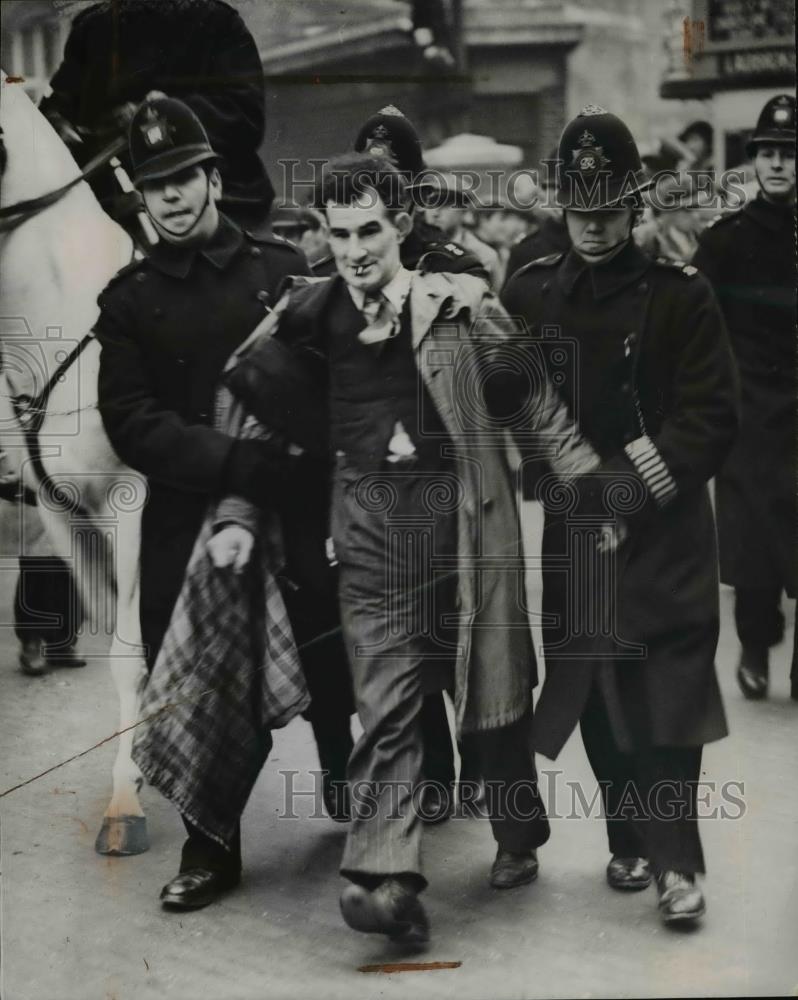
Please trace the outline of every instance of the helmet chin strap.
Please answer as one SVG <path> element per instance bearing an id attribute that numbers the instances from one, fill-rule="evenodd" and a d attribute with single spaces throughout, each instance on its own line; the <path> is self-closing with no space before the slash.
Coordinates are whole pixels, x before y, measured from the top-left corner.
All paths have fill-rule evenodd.
<path id="1" fill-rule="evenodd" d="M 171 230 L 161 222 L 158 223 L 158 228 L 170 236 L 176 238 L 179 242 L 183 242 L 185 237 L 189 236 L 199 223 L 208 207 L 210 200 L 210 181 L 207 174 L 203 169 L 203 173 L 206 178 L 206 189 L 203 204 L 201 209 L 197 214 L 195 220 L 188 229 L 182 232 L 178 232 Z"/>

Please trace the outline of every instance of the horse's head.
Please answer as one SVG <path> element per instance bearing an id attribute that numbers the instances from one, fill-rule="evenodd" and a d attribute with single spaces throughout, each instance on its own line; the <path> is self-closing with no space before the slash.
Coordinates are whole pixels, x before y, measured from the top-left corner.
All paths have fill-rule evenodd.
<path id="1" fill-rule="evenodd" d="M 72 156 L 48 121 L 35 106 L 20 84 L 10 81 L 3 72 L 0 94 L 0 128 L 3 152 L 0 156 L 3 183 L 0 195 L 0 205 L 4 206 L 33 198 L 59 187 L 77 175 L 80 171 Z"/>

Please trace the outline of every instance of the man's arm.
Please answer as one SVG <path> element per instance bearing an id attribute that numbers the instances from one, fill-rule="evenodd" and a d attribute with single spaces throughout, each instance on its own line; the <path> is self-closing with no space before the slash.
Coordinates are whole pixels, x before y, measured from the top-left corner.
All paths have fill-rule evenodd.
<path id="1" fill-rule="evenodd" d="M 739 388 L 736 368 L 721 311 L 709 284 L 700 274 L 687 278 L 674 313 L 672 331 L 675 359 L 666 413 L 659 427 L 641 435 L 604 463 L 599 471 L 606 474 L 635 475 L 646 497 L 646 505 L 640 510 L 666 508 L 678 498 L 699 488 L 717 473 L 733 443 L 739 425 Z"/>
<path id="2" fill-rule="evenodd" d="M 504 423 L 514 413 L 523 414 L 523 422 L 516 421 L 508 428 L 522 447 L 532 432 L 545 451 L 545 459 L 555 474 L 567 478 L 595 470 L 601 462 L 593 447 L 582 434 L 563 401 L 536 357 L 536 345 L 510 316 L 493 293 L 486 291 L 483 295 L 476 317 L 475 329 L 479 342 L 493 347 L 481 356 L 484 396 L 493 415 Z"/>
<path id="3" fill-rule="evenodd" d="M 101 311 L 94 331 L 102 346 L 99 379 L 99 409 L 110 442 L 122 460 L 151 479 L 183 490 L 214 495 L 224 492 L 238 492 L 255 500 L 276 474 L 274 459 L 256 442 L 240 442 L 212 427 L 187 423 L 178 413 L 163 406 L 158 399 L 130 317 L 124 307 L 104 294 L 100 298 Z"/>

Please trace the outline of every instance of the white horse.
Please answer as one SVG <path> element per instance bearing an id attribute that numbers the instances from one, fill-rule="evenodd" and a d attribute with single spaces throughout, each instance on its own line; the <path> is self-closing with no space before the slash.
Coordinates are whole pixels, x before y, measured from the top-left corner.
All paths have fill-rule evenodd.
<path id="1" fill-rule="evenodd" d="M 129 235 L 103 212 L 88 185 L 81 180 L 48 207 L 31 206 L 17 218 L 0 217 L 0 346 L 3 372 L 0 381 L 0 437 L 9 454 L 18 458 L 25 486 L 36 492 L 42 521 L 57 554 L 72 562 L 88 613 L 96 615 L 110 606 L 113 615 L 110 667 L 120 701 L 119 744 L 113 771 L 113 792 L 95 847 L 102 854 L 135 854 L 147 849 L 146 821 L 137 796 L 143 779 L 131 758 L 134 725 L 137 720 L 141 688 L 146 680 L 139 619 L 138 571 L 141 509 L 146 495 L 146 481 L 119 462 L 105 435 L 98 410 L 99 343 L 89 336 L 98 314 L 97 296 L 120 267 L 131 261 L 133 246 Z M 0 116 L 5 160 L 0 209 L 55 192 L 81 173 L 70 153 L 18 84 L 8 82 L 2 73 Z M 44 412 L 37 443 L 14 408 L 13 397 L 36 398 L 77 344 L 89 337 L 83 349 L 64 369 L 40 409 Z M 106 544 L 116 585 L 103 594 L 90 564 L 80 560 L 89 526 Z M 35 461 L 38 442 L 41 460 Z"/>

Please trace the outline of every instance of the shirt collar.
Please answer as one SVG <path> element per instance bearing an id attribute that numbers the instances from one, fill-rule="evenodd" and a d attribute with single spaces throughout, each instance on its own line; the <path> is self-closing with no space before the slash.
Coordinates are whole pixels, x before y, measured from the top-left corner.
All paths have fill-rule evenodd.
<path id="1" fill-rule="evenodd" d="M 651 265 L 651 261 L 631 238 L 618 253 L 608 261 L 593 265 L 589 264 L 571 247 L 558 273 L 561 286 L 567 296 L 572 295 L 577 284 L 582 276 L 586 274 L 586 280 L 590 280 L 594 297 L 600 299 L 608 296 L 639 279 Z"/>
<path id="2" fill-rule="evenodd" d="M 218 228 L 206 245 L 199 248 L 186 248 L 173 245 L 162 239 L 149 253 L 149 260 L 155 268 L 173 277 L 186 278 L 196 257 L 201 255 L 219 270 L 225 269 L 243 244 L 244 238 L 242 231 L 228 218 L 220 212 Z"/>
<path id="3" fill-rule="evenodd" d="M 412 272 L 401 265 L 393 278 L 379 290 L 388 300 L 394 308 L 397 314 L 401 313 L 410 290 L 412 279 Z M 362 311 L 365 299 L 365 292 L 361 289 L 347 286 L 350 295 L 356 307 Z"/>

